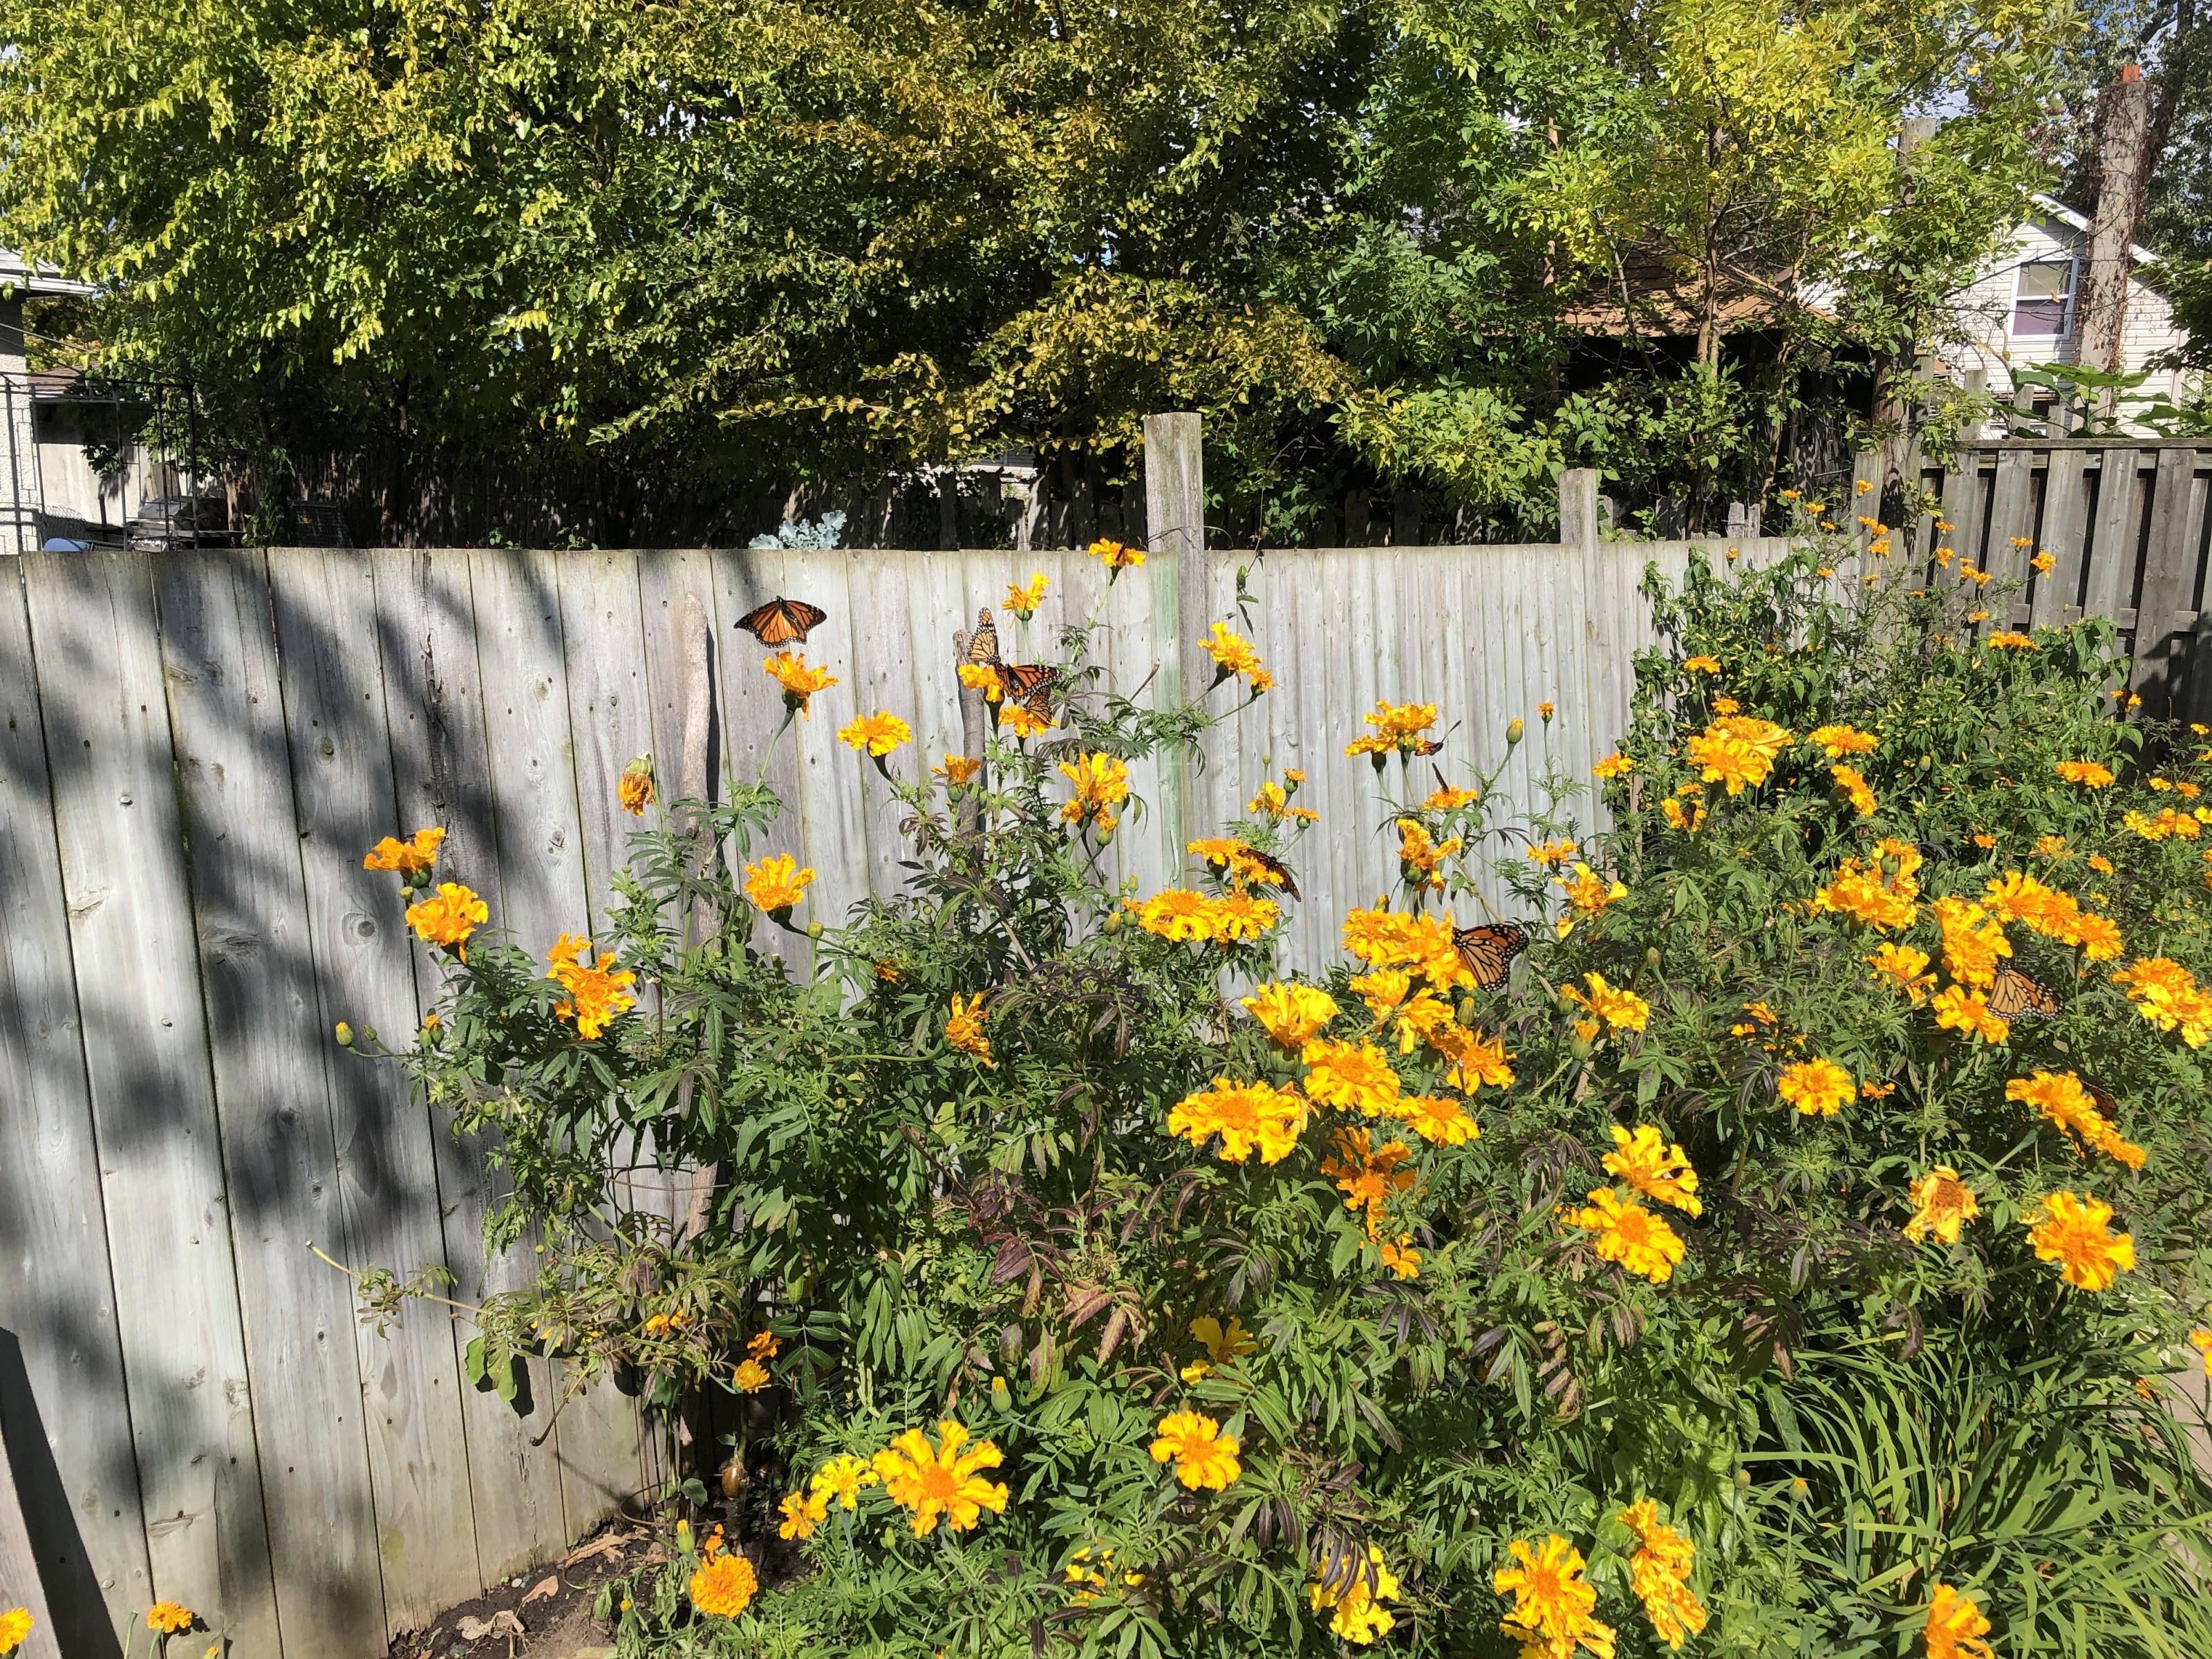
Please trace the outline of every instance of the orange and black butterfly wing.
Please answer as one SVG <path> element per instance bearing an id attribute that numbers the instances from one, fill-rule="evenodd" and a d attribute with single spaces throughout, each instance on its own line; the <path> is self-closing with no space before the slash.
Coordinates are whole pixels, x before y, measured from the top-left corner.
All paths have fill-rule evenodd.
<path id="1" fill-rule="evenodd" d="M 1527 949 L 1529 938 L 1524 927 L 1508 922 L 1454 929 L 1454 943 L 1462 963 L 1483 990 L 1494 990 L 1505 982 L 1513 959 Z"/>
<path id="2" fill-rule="evenodd" d="M 1425 757 L 1439 752 L 1443 746 L 1440 741 L 1433 739 L 1421 739 L 1417 742 L 1413 752 L 1418 756 Z"/>
<path id="3" fill-rule="evenodd" d="M 1287 896 L 1294 900 L 1301 897 L 1292 875 L 1289 868 L 1272 855 L 1254 848 L 1245 848 L 1243 855 L 1268 872 L 1273 878 L 1272 884 L 1280 888 Z"/>
<path id="4" fill-rule="evenodd" d="M 2031 976 L 2006 963 L 1999 962 L 1987 1001 L 1991 1012 L 2007 1020 L 2054 1017 L 2059 1011 L 2060 1004 L 2055 994 Z"/>
<path id="5" fill-rule="evenodd" d="M 999 637 L 992 613 L 987 607 L 979 611 L 977 626 L 970 636 L 968 649 L 969 660 L 975 665 L 998 662 L 1000 655 Z"/>
<path id="6" fill-rule="evenodd" d="M 827 619 L 827 612 L 808 603 L 778 597 L 748 613 L 737 625 L 753 635 L 764 645 L 774 647 L 804 641 L 811 629 Z"/>
<path id="7" fill-rule="evenodd" d="M 1031 717 L 1040 720 L 1050 720 L 1050 692 L 1058 673 L 1057 667 L 1042 665 L 1012 665 L 1004 666 L 1002 672 L 1012 697 L 1022 702 Z"/>

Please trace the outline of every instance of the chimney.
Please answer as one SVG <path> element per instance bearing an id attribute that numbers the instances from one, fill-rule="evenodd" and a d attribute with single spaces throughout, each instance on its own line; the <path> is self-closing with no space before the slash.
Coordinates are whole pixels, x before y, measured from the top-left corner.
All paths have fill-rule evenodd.
<path id="1" fill-rule="evenodd" d="M 2141 217 L 2148 170 L 2148 91 L 2137 64 L 2124 65 L 2119 82 L 2106 89 L 2098 125 L 2097 193 L 2090 244 L 2076 303 L 2078 362 L 2106 372 L 2119 368 L 2134 243 Z"/>

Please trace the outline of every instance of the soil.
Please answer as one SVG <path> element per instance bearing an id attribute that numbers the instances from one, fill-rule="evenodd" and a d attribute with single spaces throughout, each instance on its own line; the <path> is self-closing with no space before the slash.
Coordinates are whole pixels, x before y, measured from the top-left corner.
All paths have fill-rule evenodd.
<path id="1" fill-rule="evenodd" d="M 611 1632 L 592 1620 L 591 1611 L 599 1584 L 665 1555 L 649 1531 L 617 1522 L 578 1544 L 557 1564 L 514 1577 L 479 1598 L 447 1610 L 424 1630 L 404 1633 L 391 1644 L 388 1659 L 608 1659 L 613 1651 Z"/>

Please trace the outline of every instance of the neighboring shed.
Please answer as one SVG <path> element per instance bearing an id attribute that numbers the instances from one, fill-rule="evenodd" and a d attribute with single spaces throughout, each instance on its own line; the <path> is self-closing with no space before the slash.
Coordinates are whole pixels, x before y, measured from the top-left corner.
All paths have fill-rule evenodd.
<path id="1" fill-rule="evenodd" d="M 42 497 L 23 317 L 23 303 L 27 297 L 53 295 L 89 296 L 94 290 L 90 285 L 63 278 L 52 267 L 34 265 L 14 251 L 0 248 L 0 405 L 4 405 L 4 420 L 0 422 L 0 553 L 27 551 L 40 545 L 39 513 Z"/>
<path id="2" fill-rule="evenodd" d="M 2037 210 L 2018 227 L 2009 246 L 1992 258 L 1956 301 L 1969 341 L 1941 349 L 1942 370 L 1969 384 L 1978 372 L 1990 393 L 2008 398 L 2014 389 L 2014 369 L 2051 363 L 2074 365 L 2081 361 L 2080 309 L 2093 227 L 2088 218 L 2047 196 L 2033 198 Z M 2148 250 L 2135 246 L 2122 334 L 2121 368 L 2127 372 L 2150 371 L 2140 395 L 2180 398 L 2190 389 L 2191 372 L 2153 365 L 2186 340 L 2165 296 L 2143 279 L 2142 272 L 2157 260 Z"/>

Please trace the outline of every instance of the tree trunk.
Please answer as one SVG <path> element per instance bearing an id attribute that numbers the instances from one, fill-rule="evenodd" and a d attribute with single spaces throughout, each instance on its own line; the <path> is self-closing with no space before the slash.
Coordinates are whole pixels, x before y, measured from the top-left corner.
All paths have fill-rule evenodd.
<path id="1" fill-rule="evenodd" d="M 2113 371 L 2121 366 L 2133 245 L 2141 216 L 2147 171 L 2148 89 L 2136 64 L 2124 67 L 2120 81 L 2106 91 L 2100 121 L 2096 206 L 2087 267 L 2077 306 L 2080 364 L 2099 370 Z M 2108 392 L 2103 403 L 2109 416 L 2115 400 Z"/>

